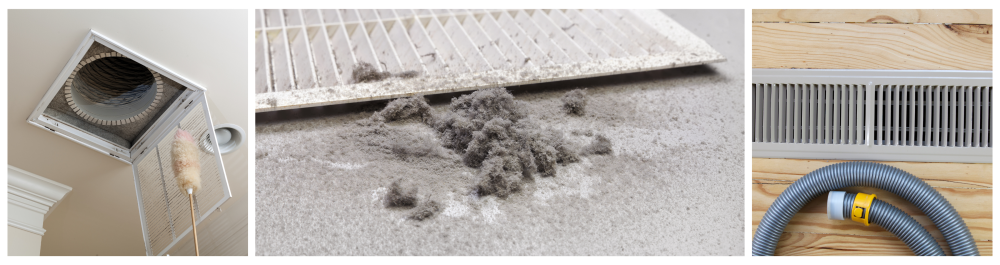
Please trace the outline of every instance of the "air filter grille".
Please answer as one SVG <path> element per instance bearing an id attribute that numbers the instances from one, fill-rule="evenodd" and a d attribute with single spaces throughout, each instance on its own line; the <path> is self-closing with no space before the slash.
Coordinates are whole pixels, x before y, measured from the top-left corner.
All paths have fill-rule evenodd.
<path id="1" fill-rule="evenodd" d="M 448 93 L 490 87 L 518 85 L 678 67 L 723 61 L 723 57 L 700 39 L 656 10 L 408 10 L 293 10 L 256 10 L 256 73 L 257 112 L 390 98 L 418 94 Z M 389 78 L 366 82 L 372 72 L 354 72 L 363 64 L 369 64 Z"/>
<path id="2" fill-rule="evenodd" d="M 991 113 L 992 101 L 992 73 L 987 71 L 893 71 L 871 70 L 800 70 L 754 69 L 752 88 L 752 140 L 754 157 L 869 160 L 964 162 L 991 163 L 992 131 Z"/>
<path id="3" fill-rule="evenodd" d="M 145 236 L 148 241 L 148 253 L 154 255 L 162 255 L 187 234 L 191 231 L 191 216 L 187 193 L 178 186 L 174 177 L 171 150 L 177 127 L 173 127 L 153 148 L 149 154 L 142 157 L 135 164 L 137 187 L 141 199 L 140 203 Z M 217 155 L 199 148 L 202 187 L 194 195 L 195 213 L 200 222 L 229 197 L 223 174 L 217 162 Z M 193 135 L 205 135 L 209 130 L 203 105 L 198 102 L 190 113 L 179 121 L 179 126 Z"/>

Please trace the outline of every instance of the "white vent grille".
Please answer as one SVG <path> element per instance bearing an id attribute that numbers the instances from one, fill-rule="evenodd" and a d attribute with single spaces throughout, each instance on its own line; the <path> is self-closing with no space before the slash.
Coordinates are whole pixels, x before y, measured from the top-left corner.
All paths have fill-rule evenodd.
<path id="1" fill-rule="evenodd" d="M 781 143 L 836 144 L 864 144 L 864 96 L 865 90 L 863 85 L 851 84 L 761 84 L 754 83 L 753 87 L 754 107 L 754 142 Z"/>
<path id="2" fill-rule="evenodd" d="M 992 73 L 988 71 L 895 71 L 873 70 L 796 70 L 754 69 L 752 89 L 752 140 L 754 157 L 872 160 L 959 162 L 991 163 L 991 141 Z"/>
<path id="3" fill-rule="evenodd" d="M 147 254 L 152 255 L 163 255 L 175 244 L 191 231 L 191 217 L 187 193 L 179 188 L 174 177 L 171 150 L 177 128 L 182 128 L 193 135 L 206 135 L 211 127 L 206 121 L 207 109 L 202 101 L 189 106 L 193 110 L 181 118 L 162 134 L 164 137 L 151 147 L 149 154 L 140 155 L 135 164 L 136 186 L 139 200 L 144 236 L 147 241 Z M 195 212 L 199 223 L 231 196 L 225 176 L 218 161 L 218 154 L 199 148 L 202 186 L 194 195 Z"/>
<path id="4" fill-rule="evenodd" d="M 873 145 L 916 146 L 964 147 L 991 147 L 990 129 L 991 129 L 990 115 L 992 87 L 968 86 L 925 86 L 875 85 L 875 123 Z"/>
<path id="5" fill-rule="evenodd" d="M 444 93 L 500 86 L 508 86 L 678 67 L 723 61 L 723 57 L 700 39 L 656 10 L 442 10 L 379 9 L 375 10 L 269 10 L 256 10 L 256 69 L 255 88 L 258 112 L 391 98 L 416 94 Z M 353 77 L 354 67 L 366 62 L 379 70 L 395 74 L 406 72 L 417 73 L 413 78 L 392 78 L 383 81 L 359 84 Z"/>

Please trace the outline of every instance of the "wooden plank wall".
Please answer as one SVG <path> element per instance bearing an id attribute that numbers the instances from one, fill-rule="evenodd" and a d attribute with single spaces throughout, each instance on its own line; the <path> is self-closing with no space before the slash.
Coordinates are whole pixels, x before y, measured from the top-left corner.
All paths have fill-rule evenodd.
<path id="1" fill-rule="evenodd" d="M 752 10 L 752 68 L 814 69 L 992 70 L 992 10 Z M 820 196 L 809 203 L 793 217 L 779 242 L 775 255 L 913 255 L 905 244 L 877 225 L 867 227 L 852 221 L 829 220 L 826 215 L 826 196 Z M 982 255 L 992 255 L 992 164 L 893 162 L 879 162 L 897 167 L 911 173 L 927 182 L 951 202 L 969 227 Z M 767 208 L 793 181 L 818 168 L 843 161 L 752 158 L 752 226 L 754 233 Z M 910 203 L 895 195 L 875 188 L 854 187 L 843 190 L 878 194 L 879 198 L 892 204 L 914 217 L 945 247 L 943 237 L 926 215 Z"/>
<path id="2" fill-rule="evenodd" d="M 805 10 L 754 10 L 752 28 L 752 68 L 812 69 L 911 69 L 934 70 L 992 70 L 992 20 L 991 11 L 975 10 L 968 11 L 904 10 L 873 11 L 869 10 L 841 10 L 827 11 Z"/>

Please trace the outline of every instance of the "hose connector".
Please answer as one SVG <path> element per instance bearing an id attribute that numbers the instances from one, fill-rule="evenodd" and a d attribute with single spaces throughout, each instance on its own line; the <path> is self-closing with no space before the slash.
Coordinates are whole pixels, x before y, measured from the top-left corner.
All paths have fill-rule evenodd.
<path id="1" fill-rule="evenodd" d="M 849 214 L 851 220 L 869 226 L 871 223 L 872 206 L 876 198 L 876 194 L 854 193 L 849 193 L 842 191 L 831 191 L 828 195 L 828 218 L 834 220 L 845 220 Z"/>

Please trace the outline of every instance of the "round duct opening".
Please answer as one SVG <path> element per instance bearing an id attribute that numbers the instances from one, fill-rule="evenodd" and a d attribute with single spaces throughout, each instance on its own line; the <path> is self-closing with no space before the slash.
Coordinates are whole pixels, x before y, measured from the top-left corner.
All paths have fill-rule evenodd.
<path id="1" fill-rule="evenodd" d="M 218 140 L 219 144 L 218 144 L 221 154 L 226 154 L 234 151 L 240 147 L 245 140 L 245 133 L 242 128 L 234 124 L 223 124 L 216 127 L 214 131 Z M 213 148 L 211 144 L 211 139 L 208 134 L 208 131 L 202 138 L 202 147 L 208 152 L 213 152 Z"/>
<path id="2" fill-rule="evenodd" d="M 145 66 L 118 53 L 114 52 L 99 54 L 81 61 L 67 81 L 65 89 L 69 105 L 78 115 L 91 122 L 103 125 L 121 125 L 130 123 L 146 117 L 159 102 L 162 92 L 162 86 L 163 82 L 160 75 Z"/>

